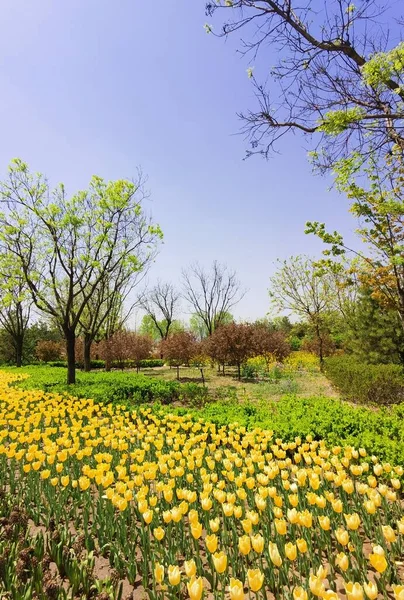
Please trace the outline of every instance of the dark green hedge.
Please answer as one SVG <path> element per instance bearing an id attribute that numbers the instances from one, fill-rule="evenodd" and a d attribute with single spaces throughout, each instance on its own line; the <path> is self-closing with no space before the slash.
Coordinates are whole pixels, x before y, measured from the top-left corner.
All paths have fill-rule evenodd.
<path id="1" fill-rule="evenodd" d="M 139 362 L 139 368 L 144 369 L 164 366 L 165 362 L 161 359 L 147 359 Z M 136 368 L 136 362 L 132 360 L 127 360 L 121 363 L 112 362 L 112 368 L 122 368 L 122 364 L 124 368 Z M 101 369 L 105 368 L 105 360 L 91 360 L 91 369 Z M 52 361 L 45 364 L 51 367 L 60 367 L 67 368 L 67 361 L 60 360 L 58 361 Z M 75 363 L 77 368 L 83 368 L 83 361 L 79 361 Z"/>
<path id="2" fill-rule="evenodd" d="M 386 405 L 399 403 L 404 401 L 404 371 L 402 366 L 393 364 L 365 364 L 348 355 L 326 358 L 324 370 L 326 375 L 339 390 L 345 399 L 364 404 Z"/>

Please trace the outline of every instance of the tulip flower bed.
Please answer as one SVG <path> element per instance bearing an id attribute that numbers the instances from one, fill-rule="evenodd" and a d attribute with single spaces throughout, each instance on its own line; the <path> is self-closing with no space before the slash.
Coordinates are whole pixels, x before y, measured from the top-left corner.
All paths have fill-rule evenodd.
<path id="1" fill-rule="evenodd" d="M 303 600 L 314 598 L 360 600 L 364 598 L 403 598 L 404 510 L 401 493 L 402 467 L 381 463 L 361 448 L 329 446 L 310 437 L 284 442 L 260 427 L 249 431 L 237 424 L 218 426 L 202 420 L 196 422 L 186 415 L 158 415 L 149 408 L 130 410 L 126 407 L 9 386 L 19 375 L 0 372 L 0 502 L 2 526 L 0 533 L 0 598 L 78 598 L 119 599 L 129 592 L 136 597 L 200 600 L 201 597 L 240 600 L 249 597 Z M 106 567 L 100 577 L 100 564 Z"/>

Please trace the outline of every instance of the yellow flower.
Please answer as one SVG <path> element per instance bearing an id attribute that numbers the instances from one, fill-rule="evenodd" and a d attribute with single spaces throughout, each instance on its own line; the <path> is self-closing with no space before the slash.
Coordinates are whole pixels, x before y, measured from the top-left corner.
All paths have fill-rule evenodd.
<path id="1" fill-rule="evenodd" d="M 336 559 L 336 563 L 344 573 L 348 568 L 349 566 L 349 561 L 348 556 L 343 552 L 341 552 L 337 554 Z"/>
<path id="2" fill-rule="evenodd" d="M 214 519 L 209 520 L 209 525 L 212 532 L 215 533 L 219 530 L 220 524 L 220 519 L 217 517 Z"/>
<path id="3" fill-rule="evenodd" d="M 303 587 L 299 586 L 298 586 L 294 588 L 293 593 L 293 599 L 296 600 L 308 600 L 308 596 L 307 592 Z"/>
<path id="4" fill-rule="evenodd" d="M 361 522 L 360 519 L 359 515 L 357 513 L 354 513 L 350 514 L 344 514 L 348 529 L 352 530 L 356 530 L 358 529 Z"/>
<path id="5" fill-rule="evenodd" d="M 264 538 L 260 534 L 256 534 L 256 535 L 251 536 L 251 540 L 252 546 L 255 552 L 260 553 L 262 553 L 264 548 Z"/>
<path id="6" fill-rule="evenodd" d="M 338 596 L 337 592 L 334 591 L 330 589 L 323 592 L 322 598 L 325 600 L 339 600 L 339 596 Z"/>
<path id="7" fill-rule="evenodd" d="M 378 589 L 375 583 L 373 582 L 368 581 L 368 582 L 363 584 L 363 587 L 366 595 L 369 599 L 370 600 L 376 600 L 376 599 L 378 595 Z"/>
<path id="8" fill-rule="evenodd" d="M 192 576 L 191 580 L 187 583 L 188 595 L 189 593 L 190 600 L 200 600 L 202 596 L 203 592 L 203 582 L 202 577 L 198 577 Z"/>
<path id="9" fill-rule="evenodd" d="M 258 592 L 261 588 L 263 584 L 264 579 L 264 575 L 261 573 L 260 569 L 249 569 L 247 572 L 248 584 L 250 589 L 254 592 Z"/>
<path id="10" fill-rule="evenodd" d="M 321 528 L 325 531 L 331 530 L 330 529 L 331 525 L 330 524 L 330 518 L 327 516 L 319 516 L 318 518 L 320 525 Z"/>
<path id="11" fill-rule="evenodd" d="M 231 579 L 230 577 L 230 583 L 229 588 L 230 600 L 244 600 L 244 594 L 243 583 L 239 580 L 232 577 Z"/>
<path id="12" fill-rule="evenodd" d="M 341 545 L 346 546 L 349 542 L 349 536 L 348 532 L 344 529 L 343 528 L 339 528 L 335 531 L 335 535 L 337 540 Z"/>
<path id="13" fill-rule="evenodd" d="M 153 518 L 153 510 L 149 509 L 144 512 L 142 516 L 146 524 L 150 524 Z"/>
<path id="14" fill-rule="evenodd" d="M 179 568 L 180 567 L 171 565 L 169 566 L 168 567 L 168 577 L 170 585 L 175 586 L 179 584 L 180 582 L 181 577 L 181 573 Z"/>
<path id="15" fill-rule="evenodd" d="M 156 563 L 154 570 L 154 576 L 157 583 L 162 583 L 162 582 L 164 578 L 164 567 L 162 564 Z"/>
<path id="16" fill-rule="evenodd" d="M 196 574 L 196 564 L 194 560 L 195 559 L 192 559 L 188 561 L 184 561 L 184 566 L 186 575 L 190 578 L 195 576 Z"/>
<path id="17" fill-rule="evenodd" d="M 154 537 L 159 541 L 161 541 L 164 537 L 165 536 L 165 532 L 163 528 L 162 527 L 158 527 L 153 530 Z"/>
<path id="18" fill-rule="evenodd" d="M 78 481 L 79 486 L 82 491 L 84 491 L 88 489 L 90 485 L 90 481 L 88 477 L 86 476 L 81 476 Z"/>
<path id="19" fill-rule="evenodd" d="M 44 479 L 48 479 L 50 477 L 51 471 L 48 469 L 44 469 L 46 470 L 41 471 L 40 478 L 46 480 Z"/>
<path id="20" fill-rule="evenodd" d="M 355 583 L 351 582 L 349 582 L 345 584 L 345 588 L 348 600 L 363 600 L 364 596 L 363 593 L 363 589 L 360 583 L 356 582 Z"/>
<path id="21" fill-rule="evenodd" d="M 390 542 L 395 542 L 397 538 L 395 533 L 391 526 L 387 525 L 383 525 L 382 528 L 383 535 L 386 541 L 392 543 Z"/>
<path id="22" fill-rule="evenodd" d="M 279 535 L 286 535 L 287 531 L 287 524 L 285 520 L 281 519 L 275 519 L 275 527 Z"/>
<path id="23" fill-rule="evenodd" d="M 238 545 L 240 553 L 244 555 L 248 555 L 251 549 L 251 540 L 249 536 L 248 535 L 244 535 L 239 538 Z"/>
<path id="24" fill-rule="evenodd" d="M 297 556 L 297 546 L 290 542 L 286 544 L 285 545 L 285 554 L 288 559 L 292 561 L 296 560 Z"/>
<path id="25" fill-rule="evenodd" d="M 199 522 L 193 522 L 195 523 L 191 523 L 191 533 L 194 539 L 198 539 L 201 537 L 202 533 L 202 524 Z"/>
<path id="26" fill-rule="evenodd" d="M 369 554 L 369 561 L 373 568 L 379 573 L 383 573 L 387 568 L 387 561 L 384 554 L 384 550 L 379 546 L 375 546 L 373 549 L 373 553 Z"/>
<path id="27" fill-rule="evenodd" d="M 210 511 L 210 510 L 212 507 L 212 502 L 211 498 L 205 497 L 201 499 L 201 506 L 204 511 Z"/>
<path id="28" fill-rule="evenodd" d="M 404 585 L 392 585 L 393 593 L 394 591 L 394 596 L 395 600 L 404 600 Z"/>
<path id="29" fill-rule="evenodd" d="M 280 567 L 282 564 L 282 559 L 279 553 L 279 551 L 277 545 L 271 542 L 269 542 L 269 552 L 270 558 L 272 562 L 276 567 Z"/>
<path id="30" fill-rule="evenodd" d="M 320 597 L 322 597 L 325 590 L 323 582 L 323 580 L 319 577 L 311 573 L 309 579 L 309 586 L 311 591 L 313 595 Z"/>
<path id="31" fill-rule="evenodd" d="M 224 573 L 227 567 L 227 555 L 222 551 L 218 552 L 217 552 L 212 555 L 214 566 L 216 571 L 220 574 Z"/>
<path id="32" fill-rule="evenodd" d="M 212 553 L 216 552 L 218 544 L 218 540 L 216 534 L 210 534 L 212 535 L 207 535 L 205 539 L 206 546 L 210 553 Z"/>
<path id="33" fill-rule="evenodd" d="M 296 541 L 296 542 L 299 552 L 303 554 L 307 552 L 308 548 L 306 540 L 302 538 L 298 538 Z"/>

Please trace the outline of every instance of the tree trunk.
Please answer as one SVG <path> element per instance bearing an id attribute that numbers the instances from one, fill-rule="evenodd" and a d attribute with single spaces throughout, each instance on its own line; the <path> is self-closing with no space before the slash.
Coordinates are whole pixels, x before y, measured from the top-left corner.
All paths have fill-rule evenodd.
<path id="1" fill-rule="evenodd" d="M 237 366 L 238 372 L 238 380 L 241 380 L 241 365 L 239 362 Z"/>
<path id="2" fill-rule="evenodd" d="M 23 336 L 16 336 L 15 341 L 14 339 L 15 347 L 15 355 L 16 367 L 21 367 L 22 365 L 23 349 L 23 340 L 24 342 Z"/>
<path id="3" fill-rule="evenodd" d="M 179 369 L 180 368 L 178 364 L 177 366 L 177 380 L 180 380 Z"/>
<path id="4" fill-rule="evenodd" d="M 85 372 L 89 372 L 91 369 L 91 349 L 92 341 L 91 337 L 87 332 L 84 336 L 84 353 L 83 357 L 84 369 Z"/>
<path id="5" fill-rule="evenodd" d="M 68 329 L 65 333 L 66 345 L 67 361 L 68 365 L 67 378 L 67 383 L 68 385 L 76 383 L 76 375 L 75 352 L 75 332 Z"/>
<path id="6" fill-rule="evenodd" d="M 318 323 L 316 323 L 316 333 L 318 340 L 319 357 L 320 363 L 320 369 L 322 372 L 323 368 L 324 359 L 323 352 L 323 340 L 320 327 Z"/>
<path id="7" fill-rule="evenodd" d="M 202 367 L 200 369 L 202 381 L 204 388 L 205 386 L 205 382 L 204 371 Z"/>

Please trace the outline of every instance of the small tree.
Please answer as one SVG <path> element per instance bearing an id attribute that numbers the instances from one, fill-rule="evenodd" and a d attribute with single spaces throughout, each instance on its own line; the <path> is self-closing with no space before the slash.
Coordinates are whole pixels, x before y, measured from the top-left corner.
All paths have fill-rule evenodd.
<path id="1" fill-rule="evenodd" d="M 191 332 L 184 332 L 173 333 L 172 335 L 162 342 L 162 352 L 164 357 L 170 365 L 177 368 L 177 379 L 180 380 L 179 371 L 180 365 L 188 365 L 192 357 L 194 356 L 196 348 L 196 341 L 194 336 Z"/>
<path id="2" fill-rule="evenodd" d="M 134 353 L 133 347 L 135 334 L 131 331 L 121 330 L 116 332 L 106 340 L 102 340 L 99 344 L 99 350 L 101 358 L 106 362 L 109 361 L 109 363 L 123 370 L 127 366 L 128 362 L 132 357 Z"/>
<path id="3" fill-rule="evenodd" d="M 320 273 L 314 261 L 306 257 L 297 256 L 282 262 L 280 268 L 271 278 L 270 296 L 277 307 L 281 310 L 287 310 L 302 318 L 306 319 L 312 330 L 318 345 L 318 353 L 322 365 L 324 357 L 324 339 L 328 332 L 326 321 L 327 314 L 330 309 L 334 294 L 334 279 L 326 272 Z"/>
<path id="4" fill-rule="evenodd" d="M 268 364 L 274 358 L 279 361 L 281 361 L 289 355 L 291 351 L 290 345 L 286 338 L 285 334 L 282 330 L 277 331 L 268 326 L 264 323 L 257 323 L 252 326 L 252 348 L 255 355 L 263 356 Z"/>
<path id="5" fill-rule="evenodd" d="M 57 361 L 63 359 L 63 347 L 61 343 L 55 341 L 49 340 L 42 340 L 37 343 L 35 351 L 36 352 L 36 356 L 40 361 L 44 362 Z"/>
<path id="6" fill-rule="evenodd" d="M 132 339 L 131 348 L 131 360 L 133 360 L 137 369 L 139 373 L 141 361 L 145 360 L 149 358 L 152 351 L 153 345 L 153 340 L 148 336 L 135 334 Z"/>
<path id="7" fill-rule="evenodd" d="M 207 347 L 211 357 L 223 363 L 228 362 L 237 366 L 238 379 L 241 380 L 241 366 L 248 358 L 254 354 L 253 342 L 254 332 L 253 326 L 246 324 L 241 324 L 231 323 L 217 328 L 210 338 Z"/>

